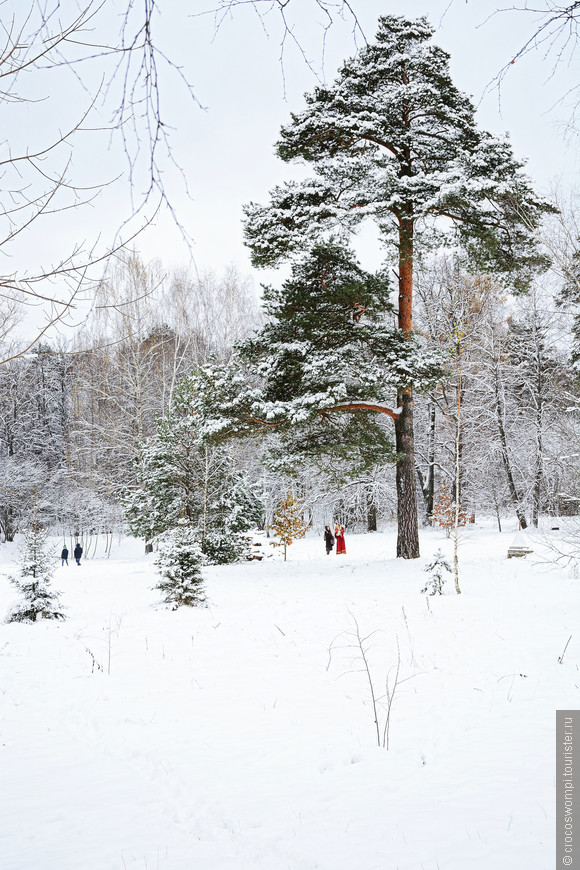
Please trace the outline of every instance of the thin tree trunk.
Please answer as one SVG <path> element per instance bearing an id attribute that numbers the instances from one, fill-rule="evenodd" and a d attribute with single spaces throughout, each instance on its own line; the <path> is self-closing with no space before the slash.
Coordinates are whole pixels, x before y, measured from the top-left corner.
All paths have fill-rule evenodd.
<path id="1" fill-rule="evenodd" d="M 518 520 L 522 529 L 527 528 L 527 523 L 522 505 L 520 496 L 515 483 L 507 446 L 507 441 L 499 391 L 498 376 L 497 368 L 495 374 L 495 391 L 496 419 L 501 448 L 501 454 L 502 462 L 506 475 L 510 494 Z"/>
<path id="2" fill-rule="evenodd" d="M 204 542 L 207 534 L 208 503 L 209 493 L 209 464 L 208 449 L 206 445 L 204 448 L 204 474 L 203 497 L 202 537 Z"/>
<path id="3" fill-rule="evenodd" d="M 534 527 L 538 527 L 542 489 L 543 473 L 543 441 L 542 428 L 543 406 L 543 394 L 544 388 L 539 348 L 536 359 L 537 365 L 536 403 L 535 425 L 536 433 L 536 448 L 535 467 L 534 484 L 532 496 L 532 523 Z M 536 335 L 536 346 L 538 345 Z"/>
<path id="4" fill-rule="evenodd" d="M 426 522 L 429 523 L 433 512 L 435 483 L 435 442 L 436 420 L 436 410 L 434 402 L 430 402 L 428 407 L 429 413 L 428 456 L 427 454 L 428 466 L 425 501 L 426 513 Z"/>
<path id="5" fill-rule="evenodd" d="M 537 436 L 537 448 L 536 459 L 535 476 L 532 497 L 532 523 L 534 527 L 538 528 L 543 475 L 543 442 L 541 429 L 538 429 Z"/>
<path id="6" fill-rule="evenodd" d="M 370 490 L 367 494 L 367 532 L 377 532 L 377 508 L 374 502 L 373 496 Z"/>
<path id="7" fill-rule="evenodd" d="M 461 377 L 461 355 L 460 337 L 457 340 L 457 373 L 458 377 L 457 392 L 457 413 L 456 428 L 455 451 L 455 497 L 454 520 L 454 554 L 453 559 L 455 586 L 456 594 L 461 594 L 459 582 L 459 561 L 458 556 L 459 534 L 460 494 L 460 474 L 461 466 L 460 457 L 461 435 L 461 394 L 462 390 Z"/>

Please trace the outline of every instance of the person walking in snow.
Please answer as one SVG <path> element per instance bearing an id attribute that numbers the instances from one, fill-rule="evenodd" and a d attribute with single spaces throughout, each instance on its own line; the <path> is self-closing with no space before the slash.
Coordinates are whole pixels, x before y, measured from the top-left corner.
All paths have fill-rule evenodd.
<path id="1" fill-rule="evenodd" d="M 332 550 L 334 545 L 334 538 L 331 531 L 330 526 L 326 525 L 325 527 L 324 536 L 326 551 L 327 556 Z"/>
<path id="2" fill-rule="evenodd" d="M 336 540 L 336 554 L 346 554 L 345 537 L 345 527 L 337 524 L 335 527 L 334 535 Z"/>
<path id="3" fill-rule="evenodd" d="M 82 555 L 83 549 L 79 542 L 78 541 L 73 552 L 74 557 L 77 565 L 80 565 L 80 560 Z"/>
<path id="4" fill-rule="evenodd" d="M 68 567 L 68 558 L 69 552 L 66 546 L 62 549 L 61 556 L 61 566 L 64 566 L 65 562 Z"/>

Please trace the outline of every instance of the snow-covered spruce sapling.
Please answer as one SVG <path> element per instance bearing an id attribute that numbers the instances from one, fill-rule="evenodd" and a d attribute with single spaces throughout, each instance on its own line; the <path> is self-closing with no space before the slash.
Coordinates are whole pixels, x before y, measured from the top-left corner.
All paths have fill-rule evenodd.
<path id="1" fill-rule="evenodd" d="M 430 575 L 421 591 L 422 594 L 427 594 L 432 596 L 438 594 L 443 594 L 443 588 L 446 578 L 445 572 L 452 573 L 452 568 L 445 559 L 440 548 L 435 554 L 433 562 L 426 566 L 423 570 Z"/>
<path id="2" fill-rule="evenodd" d="M 155 563 L 160 579 L 155 588 L 160 590 L 164 595 L 163 602 L 175 610 L 182 606 L 203 606 L 206 600 L 201 569 L 203 561 L 203 554 L 196 540 L 195 531 L 186 519 L 178 520 L 178 526 L 166 534 L 159 546 L 158 554 Z"/>
<path id="3" fill-rule="evenodd" d="M 41 619 L 65 619 L 59 604 L 60 595 L 51 588 L 56 555 L 54 549 L 48 546 L 48 533 L 36 527 L 24 532 L 24 539 L 19 551 L 20 571 L 18 577 L 10 576 L 8 580 L 21 592 L 23 600 L 12 607 L 7 618 L 6 622 L 34 622 Z"/>

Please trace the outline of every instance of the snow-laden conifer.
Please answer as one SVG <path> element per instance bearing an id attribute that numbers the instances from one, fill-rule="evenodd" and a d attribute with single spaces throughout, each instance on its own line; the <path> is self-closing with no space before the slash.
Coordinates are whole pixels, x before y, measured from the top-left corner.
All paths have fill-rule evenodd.
<path id="1" fill-rule="evenodd" d="M 206 600 L 201 569 L 203 560 L 203 555 L 197 541 L 195 531 L 187 519 L 181 519 L 175 528 L 165 534 L 160 544 L 155 564 L 160 578 L 155 588 L 163 592 L 163 602 L 175 610 L 182 606 L 202 606 Z"/>
<path id="2" fill-rule="evenodd" d="M 188 520 L 209 563 L 231 562 L 241 555 L 245 545 L 242 533 L 259 525 L 263 518 L 263 506 L 243 471 L 237 468 L 227 445 L 209 443 L 204 422 L 205 410 L 198 399 L 200 377 L 196 374 L 186 378 L 179 384 L 170 407 L 164 417 L 158 420 L 155 435 L 144 445 L 141 459 L 136 469 L 137 485 L 124 496 L 125 511 L 132 534 L 151 540 L 175 526 L 182 516 Z"/>
<path id="3" fill-rule="evenodd" d="M 442 551 L 438 549 L 431 563 L 425 566 L 424 570 L 429 576 L 421 590 L 421 594 L 427 594 L 431 596 L 443 594 L 443 589 L 446 579 L 446 574 L 452 574 L 452 569 L 449 563 L 444 557 Z"/>
<path id="4" fill-rule="evenodd" d="M 25 531 L 23 541 L 19 549 L 19 576 L 9 576 L 10 582 L 18 589 L 23 599 L 11 608 L 6 622 L 34 622 L 41 619 L 65 619 L 64 614 L 59 605 L 60 594 L 54 591 L 51 587 L 56 555 L 55 550 L 48 545 L 48 531 L 35 527 Z"/>
<path id="5" fill-rule="evenodd" d="M 203 412 L 210 439 L 244 434 L 269 433 L 276 437 L 268 456 L 268 464 L 287 473 L 304 462 L 322 465 L 336 479 L 395 459 L 393 440 L 381 419 L 396 416 L 396 385 L 404 383 L 427 389 L 442 375 L 442 354 L 426 349 L 418 339 L 408 339 L 393 323 L 394 315 L 388 275 L 364 272 L 353 253 L 336 238 L 325 244 L 316 245 L 293 265 L 290 277 L 279 286 L 263 287 L 263 303 L 268 319 L 263 327 L 239 346 L 229 366 L 221 369 L 205 367 L 198 381 L 197 401 L 204 402 Z"/>
<path id="6" fill-rule="evenodd" d="M 462 250 L 468 268 L 498 272 L 518 290 L 526 288 L 535 269 L 544 265 L 534 234 L 542 215 L 552 207 L 536 196 L 506 138 L 497 138 L 477 128 L 473 103 L 452 84 L 448 54 L 431 42 L 434 30 L 424 17 L 413 21 L 403 17 L 381 16 L 375 41 L 343 64 L 335 81 L 306 96 L 306 109 L 292 115 L 291 123 L 282 129 L 278 152 L 283 161 L 308 163 L 314 176 L 274 188 L 266 206 L 251 204 L 246 208 L 246 236 L 255 266 L 273 266 L 293 258 L 335 233 L 353 234 L 370 218 L 375 224 L 398 281 L 397 320 L 403 337 L 413 336 L 413 265 L 418 252 L 440 244 Z M 398 536 L 397 555 L 411 559 L 419 556 L 413 428 L 413 387 L 405 377 L 398 386 L 395 428 L 397 455 Z"/>

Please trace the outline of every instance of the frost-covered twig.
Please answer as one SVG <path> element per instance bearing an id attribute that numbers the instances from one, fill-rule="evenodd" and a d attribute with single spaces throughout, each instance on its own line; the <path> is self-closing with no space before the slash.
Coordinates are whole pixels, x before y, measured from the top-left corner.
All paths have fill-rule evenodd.
<path id="1" fill-rule="evenodd" d="M 379 632 L 376 630 L 363 636 L 356 618 L 349 610 L 354 626 L 354 630 L 342 632 L 334 638 L 329 647 L 329 659 L 326 670 L 329 670 L 332 659 L 332 653 L 339 638 L 351 638 L 352 642 L 345 644 L 345 648 L 355 649 L 358 657 L 362 662 L 362 667 L 352 671 L 344 672 L 341 677 L 348 673 L 359 672 L 365 674 L 369 689 L 375 731 L 378 746 L 388 749 L 392 708 L 396 689 L 404 680 L 400 680 L 400 668 L 401 662 L 399 640 L 396 636 L 397 652 L 397 661 L 395 667 L 395 677 L 391 687 L 390 676 L 393 667 L 388 670 L 385 682 L 386 686 L 386 692 L 384 696 L 378 697 L 375 687 L 376 681 L 372 672 L 368 655 L 369 649 L 368 640 Z M 380 710 L 381 706 L 385 710 L 385 720 L 381 722 Z M 384 697 L 387 704 L 382 703 Z"/>
<path id="2" fill-rule="evenodd" d="M 386 683 L 386 692 L 387 702 L 386 715 L 383 732 L 383 740 L 382 744 L 383 748 L 389 749 L 389 736 L 392 704 L 393 702 L 396 689 L 399 682 L 400 664 L 400 649 L 397 637 L 397 661 L 394 682 L 391 690 L 389 683 L 389 674 L 387 674 Z"/>
<path id="3" fill-rule="evenodd" d="M 567 641 L 561 656 L 558 657 L 558 661 L 561 665 L 563 662 L 563 660 L 568 646 L 572 637 L 572 635 L 571 634 Z"/>

